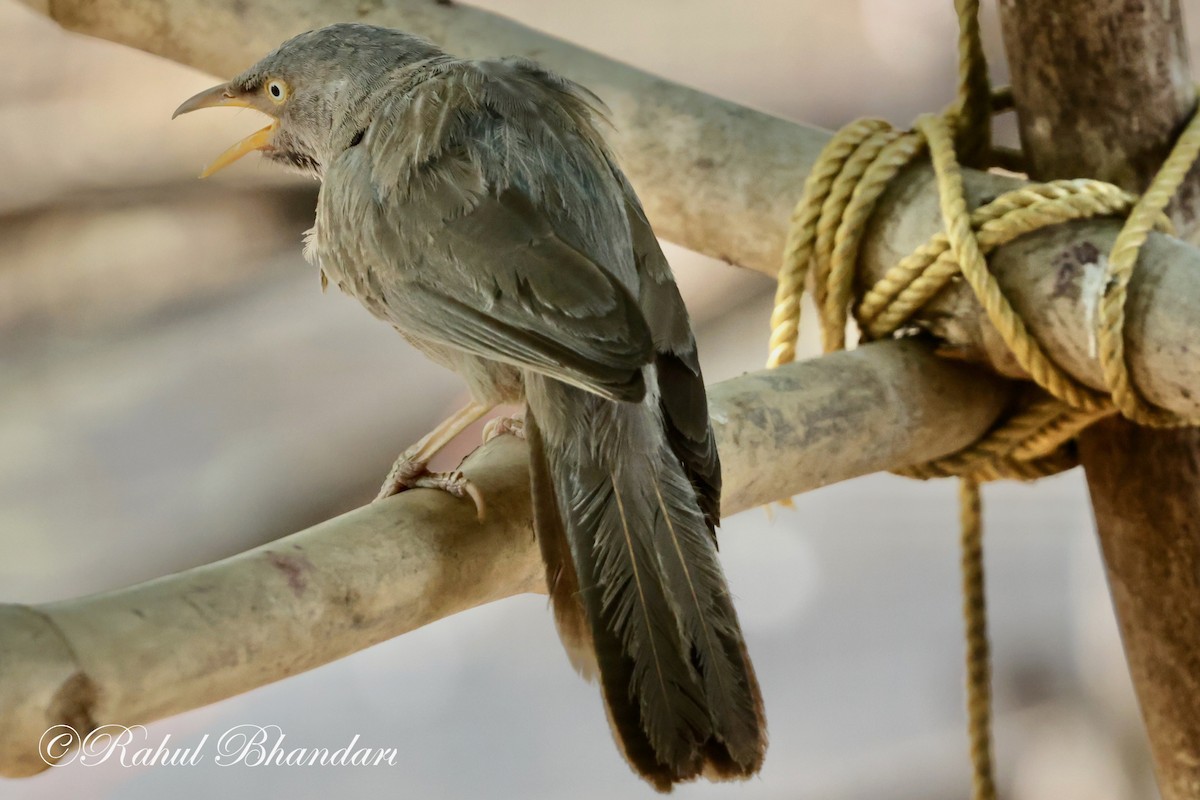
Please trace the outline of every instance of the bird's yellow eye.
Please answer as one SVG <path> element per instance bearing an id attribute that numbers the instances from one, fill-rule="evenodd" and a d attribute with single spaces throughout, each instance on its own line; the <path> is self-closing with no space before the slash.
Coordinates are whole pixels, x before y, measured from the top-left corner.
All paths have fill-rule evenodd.
<path id="1" fill-rule="evenodd" d="M 281 80 L 277 79 L 269 80 L 265 85 L 265 91 L 270 98 L 276 103 L 281 103 L 287 98 L 289 91 L 287 84 Z"/>

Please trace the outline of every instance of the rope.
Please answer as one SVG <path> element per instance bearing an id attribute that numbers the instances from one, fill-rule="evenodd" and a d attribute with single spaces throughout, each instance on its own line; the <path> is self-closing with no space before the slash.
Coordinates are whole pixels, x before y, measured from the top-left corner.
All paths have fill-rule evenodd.
<path id="1" fill-rule="evenodd" d="M 845 348 L 845 330 L 852 313 L 864 340 L 900 335 L 918 310 L 959 275 L 971 289 L 994 328 L 1033 383 L 1003 421 L 970 448 L 896 473 L 918 479 L 961 477 L 962 572 L 966 637 L 967 710 L 974 800 L 995 800 L 992 758 L 990 667 L 983 568 L 981 483 L 1001 479 L 1033 480 L 1077 466 L 1074 441 L 1080 431 L 1099 419 L 1118 413 L 1140 424 L 1163 427 L 1200 424 L 1148 404 L 1132 384 L 1124 353 L 1124 306 L 1138 254 L 1150 231 L 1174 232 L 1164 210 L 1200 154 L 1200 114 L 1192 118 L 1146 192 L 1140 198 L 1106 182 L 1082 179 L 1033 184 L 1007 193 L 972 211 L 966 203 L 959 157 L 972 166 L 1023 169 L 1024 154 L 991 147 L 990 116 L 1013 106 L 1010 90 L 991 91 L 978 22 L 978 0 L 954 0 L 959 22 L 959 81 L 956 101 L 943 114 L 919 116 L 912 131 L 897 131 L 881 119 L 860 119 L 839 130 L 820 154 L 790 220 L 771 321 L 768 368 L 794 361 L 803 291 L 811 283 L 826 352 Z M 1127 219 L 1107 261 L 1096 336 L 1106 392 L 1086 387 L 1055 363 L 1018 314 L 987 267 L 986 256 L 1000 246 L 1031 231 L 1071 220 L 1124 215 Z M 903 167 L 927 150 L 936 174 L 943 230 L 903 259 L 854 302 L 854 276 L 868 220 L 889 183 Z"/>
<path id="2" fill-rule="evenodd" d="M 1141 246 L 1200 154 L 1200 113 L 1191 119 L 1149 187 L 1138 201 L 1116 241 L 1108 260 L 1106 292 L 1099 306 L 1099 359 L 1103 367 L 1104 380 L 1120 413 L 1136 423 L 1156 427 L 1180 427 L 1196 425 L 1200 420 L 1188 420 L 1149 405 L 1132 385 L 1128 367 L 1124 357 L 1124 311 L 1128 288 Z"/>
<path id="3" fill-rule="evenodd" d="M 988 637 L 982 540 L 983 535 L 980 484 L 972 478 L 965 478 L 960 483 L 961 537 L 961 561 L 963 608 L 968 655 L 967 664 L 967 687 L 984 687 L 988 690 L 969 692 L 967 706 L 970 756 L 973 767 L 972 782 L 972 798 L 996 798 L 993 770 L 991 737 L 990 666 L 990 650 Z"/>
<path id="4" fill-rule="evenodd" d="M 957 45 L 958 57 L 958 79 L 956 104 L 951 115 L 955 122 L 956 144 L 965 163 L 973 165 L 981 163 L 991 148 L 990 104 L 991 92 L 988 66 L 983 47 L 979 19 L 979 0 L 954 0 L 959 29 Z"/>

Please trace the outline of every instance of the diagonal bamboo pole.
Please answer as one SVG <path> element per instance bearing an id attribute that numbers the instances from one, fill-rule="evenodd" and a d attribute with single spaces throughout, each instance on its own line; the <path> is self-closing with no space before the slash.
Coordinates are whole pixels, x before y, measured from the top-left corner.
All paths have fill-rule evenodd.
<path id="1" fill-rule="evenodd" d="M 829 134 L 738 105 L 656 77 L 490 13 L 459 4 L 412 0 L 366 3 L 353 0 L 44 0 L 21 0 L 70 29 L 140 48 L 220 75 L 236 74 L 290 35 L 337 21 L 354 20 L 403 28 L 431 38 L 458 55 L 478 57 L 508 54 L 529 56 L 593 89 L 611 107 L 616 149 L 660 236 L 691 249 L 772 275 L 777 271 L 788 217 Z M 1057 362 L 1084 383 L 1102 389 L 1101 372 L 1092 354 L 1095 303 L 1098 298 L 1093 254 L 1107 252 L 1121 226 L 1117 220 L 1094 220 L 1058 226 L 1021 237 L 993 254 L 991 264 L 1013 305 Z M 1134 381 L 1149 401 L 1186 416 L 1200 416 L 1200 360 L 1179 355 L 1200 350 L 1200 335 L 1191 321 L 1200 297 L 1200 250 L 1154 233 L 1143 251 L 1139 278 L 1131 289 L 1128 347 Z M 932 169 L 920 164 L 903 171 L 882 199 L 864 246 L 860 280 L 872 282 L 941 228 Z M 1021 375 L 967 288 L 953 284 L 917 318 L 966 358 L 986 361 L 1003 374 Z M 974 204 L 1021 185 L 1012 179 L 967 170 L 967 198 Z M 178 98 L 163 98 L 164 115 L 174 108 Z"/>
<path id="2" fill-rule="evenodd" d="M 1152 748 L 1160 790 L 1165 800 L 1200 798 L 1200 472 L 1200 430 L 1154 430 L 1112 418 L 1084 432 L 1080 439 L 1080 457 L 1086 472 L 1123 643 Z M 1001 0 L 1001 9 L 1023 142 L 1037 177 L 1093 176 L 1138 192 L 1146 188 L 1196 104 L 1179 1 L 1055 0 Z M 1181 233 L 1194 232 L 1200 219 L 1200 182 L 1194 169 L 1171 212 Z M 1174 354 L 1184 371 L 1187 351 Z"/>
<path id="3" fill-rule="evenodd" d="M 512 437 L 499 437 L 467 460 L 463 468 L 487 498 L 488 519 L 478 524 L 472 504 L 435 491 L 416 490 L 355 510 L 314 527 L 222 561 L 105 594 L 37 606 L 0 605 L 0 774 L 19 777 L 45 769 L 37 744 L 43 732 L 60 722 L 86 732 L 97 724 L 146 722 L 211 703 L 317 666 L 441 618 L 499 598 L 542 589 L 540 557 L 532 532 L 525 445 Z M 938 359 L 916 341 L 895 341 L 735 379 L 711 387 L 711 409 L 726 475 L 723 505 L 729 514 L 813 488 L 898 465 L 914 464 L 961 449 L 982 434 L 1002 411 L 1014 387 L 979 368 Z"/>

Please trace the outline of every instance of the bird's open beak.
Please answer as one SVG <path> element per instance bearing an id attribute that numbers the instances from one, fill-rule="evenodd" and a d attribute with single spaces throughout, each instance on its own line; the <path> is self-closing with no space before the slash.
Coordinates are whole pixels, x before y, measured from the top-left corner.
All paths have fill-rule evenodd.
<path id="1" fill-rule="evenodd" d="M 218 107 L 233 107 L 252 108 L 262 111 L 260 107 L 247 100 L 227 84 L 221 84 L 201 92 L 188 99 L 175 110 L 171 119 L 198 109 Z M 228 166 L 250 152 L 269 149 L 272 135 L 278 126 L 278 120 L 273 120 L 270 124 L 238 142 L 226 150 L 204 169 L 200 177 L 205 178 Z"/>

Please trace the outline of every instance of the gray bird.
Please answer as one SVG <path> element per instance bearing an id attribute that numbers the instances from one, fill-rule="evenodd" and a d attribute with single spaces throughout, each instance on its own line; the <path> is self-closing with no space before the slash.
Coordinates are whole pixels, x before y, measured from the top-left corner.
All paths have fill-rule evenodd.
<path id="1" fill-rule="evenodd" d="M 252 107 L 274 118 L 270 125 L 229 149 L 208 169 L 210 173 L 254 150 L 322 180 L 316 219 L 306 249 L 322 273 L 430 357 L 463 376 L 475 401 L 401 456 L 381 495 L 419 484 L 441 486 L 462 495 L 473 490 L 460 475 L 435 475 L 424 470 L 430 455 L 498 403 L 524 403 L 536 529 L 558 629 L 575 668 L 599 681 L 616 741 L 632 768 L 660 791 L 702 774 L 713 779 L 741 779 L 759 771 L 767 743 L 761 696 L 717 556 L 720 470 L 693 333 L 677 287 L 640 203 L 598 131 L 603 106 L 593 94 L 525 59 L 463 60 L 403 31 L 341 23 L 294 37 L 235 79 L 188 99 L 175 114 L 213 106 Z"/>

